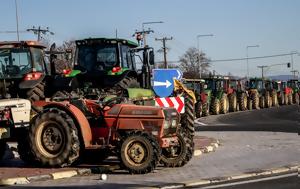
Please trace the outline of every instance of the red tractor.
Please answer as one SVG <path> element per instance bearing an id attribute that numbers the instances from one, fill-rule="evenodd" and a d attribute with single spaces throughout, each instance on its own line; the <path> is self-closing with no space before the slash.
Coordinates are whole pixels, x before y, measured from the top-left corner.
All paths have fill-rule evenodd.
<path id="1" fill-rule="evenodd" d="M 193 141 L 183 134 L 179 134 L 179 115 L 175 108 L 165 108 L 149 106 L 141 106 L 130 104 L 119 104 L 124 100 L 118 97 L 114 97 L 102 103 L 96 100 L 80 99 L 70 99 L 66 101 L 56 102 L 37 101 L 34 105 L 43 107 L 43 111 L 33 118 L 32 124 L 28 131 L 28 137 L 27 154 L 21 154 L 21 158 L 33 163 L 43 166 L 54 167 L 60 167 L 69 166 L 76 163 L 86 150 L 95 150 L 105 156 L 115 155 L 119 157 L 122 167 L 126 169 L 131 173 L 139 174 L 153 171 L 159 161 L 169 167 L 182 166 L 188 162 L 192 157 Z"/>

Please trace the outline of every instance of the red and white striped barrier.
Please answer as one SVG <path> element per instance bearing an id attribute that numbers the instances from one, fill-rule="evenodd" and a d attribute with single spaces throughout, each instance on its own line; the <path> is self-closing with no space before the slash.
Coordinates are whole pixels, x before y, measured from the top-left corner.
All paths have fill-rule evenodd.
<path id="1" fill-rule="evenodd" d="M 184 111 L 184 97 L 166 97 L 164 98 L 155 98 L 155 104 L 156 106 L 165 107 L 173 107 L 180 113 L 184 113 L 185 109 Z"/>

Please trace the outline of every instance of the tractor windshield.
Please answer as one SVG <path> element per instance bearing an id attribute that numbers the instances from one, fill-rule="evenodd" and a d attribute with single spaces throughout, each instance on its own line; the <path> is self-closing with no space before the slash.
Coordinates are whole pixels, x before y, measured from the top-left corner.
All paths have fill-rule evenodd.
<path id="1" fill-rule="evenodd" d="M 250 80 L 250 88 L 252 89 L 256 89 L 260 90 L 263 89 L 263 81 L 261 80 Z"/>
<path id="2" fill-rule="evenodd" d="M 78 56 L 77 60 L 78 60 L 77 64 L 85 69 L 90 72 L 97 71 L 110 70 L 115 66 L 117 65 L 117 49 L 116 45 L 106 44 L 96 44 L 98 45 L 89 46 L 83 45 L 78 47 Z"/>

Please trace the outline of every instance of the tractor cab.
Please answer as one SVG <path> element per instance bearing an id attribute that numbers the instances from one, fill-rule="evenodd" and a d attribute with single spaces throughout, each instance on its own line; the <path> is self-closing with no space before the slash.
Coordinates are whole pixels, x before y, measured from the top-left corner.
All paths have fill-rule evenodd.
<path id="1" fill-rule="evenodd" d="M 248 88 L 251 89 L 257 89 L 259 91 L 263 90 L 264 88 L 265 90 L 265 84 L 264 80 L 256 78 L 253 78 L 249 80 Z"/>
<path id="2" fill-rule="evenodd" d="M 35 41 L 7 41 L 3 42 L 0 42 L 0 95 L 3 98 L 11 96 L 12 97 L 23 96 L 20 94 L 20 90 L 27 89 L 31 89 L 43 80 L 46 75 L 50 74 L 50 73 L 44 59 L 44 50 L 46 47 L 39 43 Z"/>
<path id="3" fill-rule="evenodd" d="M 76 50 L 74 66 L 74 70 L 80 70 L 79 81 L 90 84 L 90 87 L 107 88 L 116 86 L 122 79 L 131 80 L 132 85 L 129 87 L 137 87 L 146 85 L 150 83 L 150 78 L 145 77 L 145 71 L 150 76 L 149 64 L 154 64 L 153 52 L 153 48 L 137 48 L 139 45 L 129 40 L 121 39 L 97 38 L 88 38 L 90 39 L 76 40 Z M 137 53 L 143 50 L 143 58 L 141 58 L 143 65 L 140 71 L 138 70 L 135 58 Z M 145 64 L 148 67 L 144 67 Z"/>

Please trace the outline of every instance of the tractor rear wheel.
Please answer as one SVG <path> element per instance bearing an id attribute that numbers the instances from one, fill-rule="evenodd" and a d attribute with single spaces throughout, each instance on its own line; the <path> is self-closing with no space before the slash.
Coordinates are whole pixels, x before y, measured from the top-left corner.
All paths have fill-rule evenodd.
<path id="1" fill-rule="evenodd" d="M 125 78 L 118 82 L 116 86 L 117 86 L 117 88 L 125 89 L 130 88 L 140 88 L 140 85 L 136 78 L 130 77 L 125 77 Z"/>
<path id="2" fill-rule="evenodd" d="M 239 109 L 240 111 L 244 111 L 247 110 L 247 103 L 248 99 L 247 101 L 247 95 L 243 92 L 239 95 L 238 96 L 238 101 Z"/>
<path id="3" fill-rule="evenodd" d="M 220 103 L 219 99 L 215 98 L 212 100 L 211 109 L 211 111 L 213 115 L 218 115 L 220 112 Z"/>
<path id="4" fill-rule="evenodd" d="M 270 92 L 269 94 L 268 90 L 265 94 L 264 99 L 265 97 L 264 101 L 265 99 L 265 106 L 266 108 L 270 108 L 272 105 L 272 100 L 270 96 Z"/>
<path id="5" fill-rule="evenodd" d="M 180 121 L 183 129 L 187 131 L 191 136 L 194 136 L 195 132 L 194 123 L 194 114 L 195 116 L 194 103 L 192 97 L 191 97 L 186 93 L 184 97 L 185 111 L 182 115 L 181 113 L 181 119 Z"/>
<path id="6" fill-rule="evenodd" d="M 259 99 L 260 101 L 259 97 L 258 92 L 253 93 L 251 94 L 251 98 L 253 103 L 253 109 L 259 109 L 260 104 Z"/>
<path id="7" fill-rule="evenodd" d="M 31 101 L 32 104 L 33 102 L 45 99 L 45 83 L 43 82 L 38 83 L 34 88 L 33 88 L 26 92 L 26 98 Z M 33 109 L 34 113 L 36 113 L 40 112 L 42 109 L 42 108 L 34 106 L 32 106 L 32 111 Z"/>
<path id="8" fill-rule="evenodd" d="M 248 110 L 252 110 L 253 108 L 253 103 L 252 99 L 248 98 L 247 101 L 247 108 Z"/>
<path id="9" fill-rule="evenodd" d="M 128 170 L 132 174 L 143 174 L 151 172 L 155 169 L 159 161 L 161 154 L 161 150 L 159 145 L 156 139 L 151 135 L 145 132 L 131 132 L 126 134 L 126 135 L 121 142 L 120 153 L 120 159 L 122 167 Z"/>
<path id="10" fill-rule="evenodd" d="M 288 104 L 291 105 L 293 104 L 293 98 L 291 92 L 288 96 Z"/>
<path id="11" fill-rule="evenodd" d="M 193 155 L 194 149 L 194 143 L 192 137 L 188 136 L 188 133 L 184 132 L 180 132 L 177 134 L 179 145 L 177 146 L 172 147 L 168 148 L 164 148 L 162 149 L 162 153 L 160 161 L 165 167 L 181 167 L 188 163 L 191 159 Z"/>
<path id="12" fill-rule="evenodd" d="M 209 114 L 209 107 L 208 103 L 204 103 L 203 105 L 202 103 L 202 116 L 208 116 Z"/>
<path id="13" fill-rule="evenodd" d="M 296 93 L 292 96 L 294 97 L 293 100 L 294 100 L 294 104 L 299 105 L 299 95 L 300 94 Z"/>
<path id="14" fill-rule="evenodd" d="M 202 103 L 201 102 L 197 102 L 196 104 L 196 108 L 195 112 L 196 114 L 196 118 L 198 118 L 202 117 L 203 107 Z"/>
<path id="15" fill-rule="evenodd" d="M 280 95 L 276 98 L 278 98 L 279 105 L 284 105 L 284 95 L 281 91 L 281 93 L 277 95 Z"/>
<path id="16" fill-rule="evenodd" d="M 31 151 L 33 155 L 34 161 L 42 166 L 59 167 L 69 166 L 73 163 L 79 158 L 80 148 L 80 142 L 77 129 L 73 120 L 66 112 L 56 108 L 50 108 L 52 109 L 47 109 L 35 119 L 32 125 L 29 129 L 29 144 Z"/>
<path id="17" fill-rule="evenodd" d="M 0 161 L 1 161 L 5 153 L 7 145 L 5 141 L 0 139 Z"/>
<path id="18" fill-rule="evenodd" d="M 272 92 L 272 97 L 271 95 L 272 101 L 272 105 L 274 106 L 278 106 L 279 105 L 278 102 L 278 98 L 276 92 Z"/>
<path id="19" fill-rule="evenodd" d="M 284 105 L 288 105 L 289 98 L 287 94 L 285 92 L 284 97 Z"/>
<path id="20" fill-rule="evenodd" d="M 221 99 L 220 102 L 220 112 L 221 114 L 225 114 L 228 113 L 229 109 L 229 102 L 228 98 L 226 94 L 223 94 Z"/>
<path id="21" fill-rule="evenodd" d="M 229 95 L 229 110 L 230 112 L 234 112 L 237 111 L 237 98 L 236 93 L 233 93 Z"/>
<path id="22" fill-rule="evenodd" d="M 259 104 L 261 105 L 259 105 L 261 109 L 265 108 L 266 106 L 266 104 L 265 99 L 266 101 L 265 97 L 261 96 L 259 100 Z"/>

